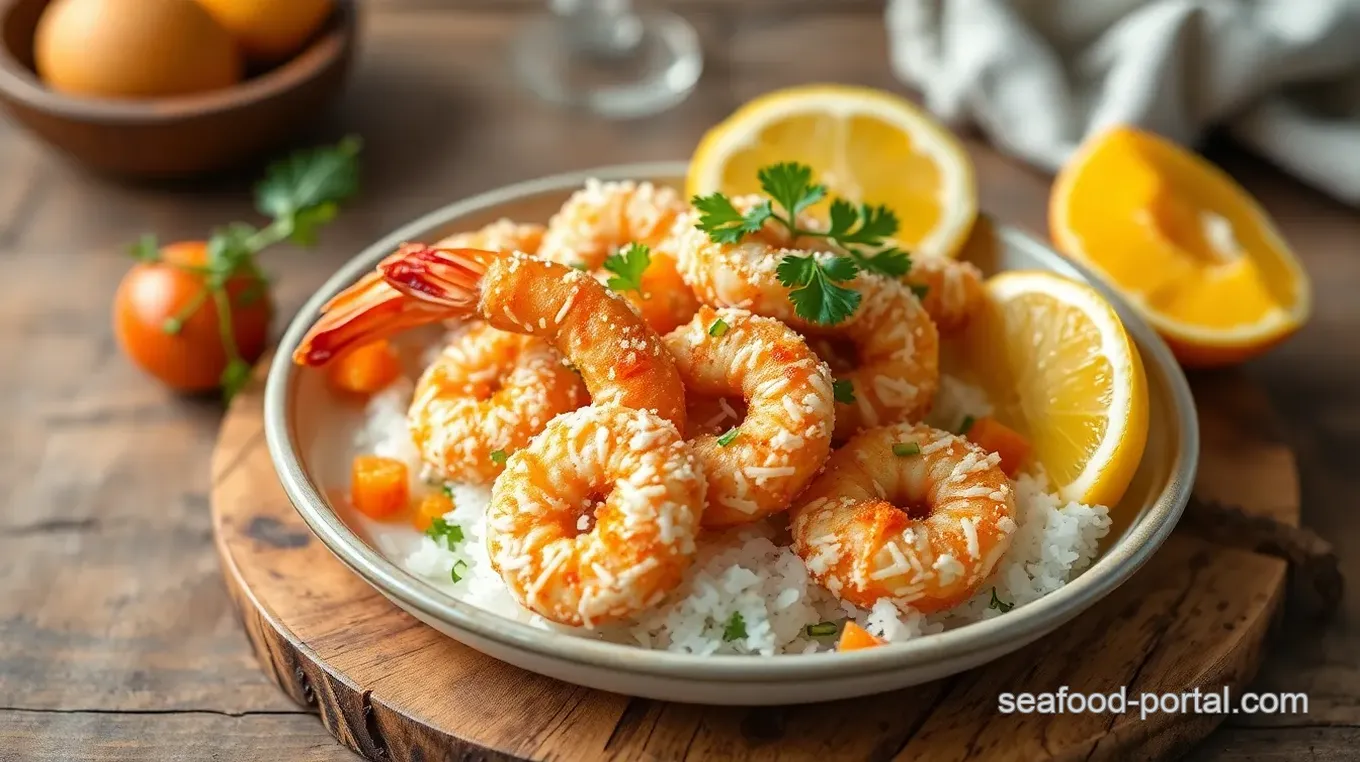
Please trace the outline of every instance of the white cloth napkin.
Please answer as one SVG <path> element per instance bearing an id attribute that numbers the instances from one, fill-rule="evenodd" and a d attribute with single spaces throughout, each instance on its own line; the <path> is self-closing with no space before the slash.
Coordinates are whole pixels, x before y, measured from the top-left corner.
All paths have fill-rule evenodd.
<path id="1" fill-rule="evenodd" d="M 1360 0 L 890 0 L 887 16 L 893 66 L 900 77 L 924 94 L 926 106 L 947 122 L 974 121 L 1003 150 L 1054 171 L 1085 137 L 1116 123 L 1138 125 L 1192 147 L 1209 128 L 1222 123 L 1238 139 L 1298 178 L 1348 203 L 1360 206 Z"/>

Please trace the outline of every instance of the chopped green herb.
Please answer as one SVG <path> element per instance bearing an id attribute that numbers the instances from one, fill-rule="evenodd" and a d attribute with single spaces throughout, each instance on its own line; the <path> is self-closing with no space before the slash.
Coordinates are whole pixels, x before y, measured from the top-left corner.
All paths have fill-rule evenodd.
<path id="1" fill-rule="evenodd" d="M 586 271 L 589 269 L 586 263 L 582 262 L 574 262 L 569 265 L 571 268 L 582 271 Z"/>
<path id="2" fill-rule="evenodd" d="M 442 487 L 442 491 L 445 496 L 453 500 L 454 495 L 452 486 L 446 482 Z"/>
<path id="3" fill-rule="evenodd" d="M 971 429 L 975 423 L 975 418 L 971 415 L 966 415 L 961 422 L 960 427 L 957 433 L 962 436 L 967 434 Z"/>
<path id="4" fill-rule="evenodd" d="M 453 565 L 451 569 L 451 577 L 453 583 L 460 582 L 466 572 L 468 566 L 466 560 L 458 559 Z"/>
<path id="5" fill-rule="evenodd" d="M 642 278 L 651 261 L 649 246 L 633 242 L 629 244 L 607 258 L 603 266 L 605 270 L 613 274 L 605 285 L 617 292 L 632 290 L 645 297 L 642 287 Z"/>
<path id="6" fill-rule="evenodd" d="M 860 292 L 837 284 L 851 280 L 858 274 L 859 268 L 854 259 L 847 257 L 833 257 L 820 261 L 813 255 L 800 256 L 789 254 L 782 259 L 776 269 L 776 276 L 780 283 L 790 289 L 789 299 L 799 317 L 821 325 L 833 325 L 841 322 L 855 312 L 861 300 Z"/>
<path id="7" fill-rule="evenodd" d="M 504 450 L 497 449 L 492 451 L 490 454 L 490 458 L 493 463 L 498 466 L 502 466 L 506 463 L 508 456 Z"/>
<path id="8" fill-rule="evenodd" d="M 726 432 L 717 438 L 717 444 L 722 447 L 725 447 L 732 443 L 738 435 L 739 431 L 738 427 L 734 426 Z"/>
<path id="9" fill-rule="evenodd" d="M 712 323 L 708 330 L 708 334 L 713 337 L 720 337 L 726 334 L 730 327 L 723 319 L 719 318 Z"/>
<path id="10" fill-rule="evenodd" d="M 904 443 L 894 443 L 891 448 L 894 455 L 901 457 L 905 457 L 919 455 L 921 451 L 920 445 L 915 442 L 908 442 Z"/>
<path id="11" fill-rule="evenodd" d="M 432 520 L 430 527 L 424 533 L 438 544 L 442 541 L 444 546 L 449 550 L 454 550 L 455 546 L 464 540 L 464 534 L 461 526 L 449 522 L 440 516 Z"/>
<path id="12" fill-rule="evenodd" d="M 1008 612 L 1014 608 L 1014 604 L 1001 601 L 997 595 L 996 587 L 993 587 L 991 591 L 991 599 L 989 604 L 989 608 L 997 609 L 1003 613 Z"/>
<path id="13" fill-rule="evenodd" d="M 740 612 L 734 612 L 725 625 L 723 633 L 723 638 L 724 642 L 728 642 L 747 637 L 745 622 Z"/>
<path id="14" fill-rule="evenodd" d="M 838 379 L 833 381 L 833 397 L 835 401 L 844 404 L 854 404 L 856 400 L 854 390 L 853 382 L 847 379 Z"/>
<path id="15" fill-rule="evenodd" d="M 834 622 L 822 622 L 815 624 L 807 625 L 805 629 L 806 633 L 809 637 L 825 637 L 835 635 L 839 630 L 839 625 Z"/>
<path id="16" fill-rule="evenodd" d="M 929 285 L 925 284 L 911 284 L 909 287 L 912 293 L 916 295 L 918 299 L 924 300 L 929 292 Z"/>

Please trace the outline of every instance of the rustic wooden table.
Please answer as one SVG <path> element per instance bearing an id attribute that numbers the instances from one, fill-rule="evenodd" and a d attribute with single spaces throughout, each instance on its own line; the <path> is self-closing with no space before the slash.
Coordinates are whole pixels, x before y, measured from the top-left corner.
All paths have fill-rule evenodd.
<path id="1" fill-rule="evenodd" d="M 251 216 L 248 177 L 182 187 L 133 187 L 90 176 L 60 161 L 5 121 L 0 123 L 0 436 L 0 759 L 349 760 L 355 759 L 260 673 L 225 596 L 211 543 L 207 505 L 208 459 L 222 412 L 216 400 L 178 398 L 148 380 L 119 356 L 109 326 L 109 298 L 129 262 L 121 249 L 145 230 L 167 239 L 201 237 L 212 226 Z M 643 121 L 617 125 L 543 106 L 516 88 L 505 62 L 506 42 L 518 22 L 545 4 L 526 0 L 441 3 L 436 0 L 378 0 L 369 7 L 363 50 L 350 90 L 318 139 L 356 130 L 367 139 L 363 196 L 326 231 L 318 251 L 275 251 L 269 259 L 285 318 L 341 262 L 385 231 L 445 201 L 514 180 L 606 163 L 685 157 L 707 126 L 759 92 L 815 79 L 891 87 L 879 3 L 691 0 L 675 3 L 700 28 L 708 58 L 700 90 L 677 110 Z M 1334 542 L 1353 580 L 1360 580 L 1360 535 L 1352 511 L 1360 485 L 1355 455 L 1360 448 L 1360 216 L 1226 146 L 1210 153 L 1257 195 L 1307 263 L 1316 283 L 1316 314 L 1301 335 L 1245 370 L 1264 385 L 1284 420 L 1302 472 L 1304 521 Z M 1352 588 L 1336 621 L 1318 625 L 1297 605 L 1289 606 L 1254 688 L 1308 692 L 1307 716 L 1233 716 L 1193 754 L 1195 759 L 1352 759 L 1360 734 L 1360 598 Z M 985 210 L 1041 234 L 1049 179 L 970 139 Z"/>

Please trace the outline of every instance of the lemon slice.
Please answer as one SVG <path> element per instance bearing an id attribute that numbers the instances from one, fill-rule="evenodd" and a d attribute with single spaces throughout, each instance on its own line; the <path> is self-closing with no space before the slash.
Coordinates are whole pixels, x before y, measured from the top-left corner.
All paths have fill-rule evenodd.
<path id="1" fill-rule="evenodd" d="M 1062 170 L 1054 185 L 1050 201 L 1050 229 L 1056 248 L 1089 266 L 1127 297 L 1160 332 L 1184 365 L 1213 366 L 1239 362 L 1263 352 L 1301 328 L 1310 314 L 1311 288 L 1308 276 L 1263 209 L 1229 176 L 1197 155 L 1149 133 L 1121 126 L 1091 138 Z"/>
<path id="2" fill-rule="evenodd" d="M 817 180 L 827 185 L 831 193 L 854 202 L 886 206 L 895 212 L 901 225 L 895 242 L 911 251 L 952 257 L 964 241 L 977 215 L 977 197 L 971 160 L 958 140 L 917 106 L 891 93 L 865 88 L 829 85 L 814 85 L 775 91 L 749 102 L 704 135 L 692 158 L 686 186 L 690 195 L 720 192 L 731 195 L 759 192 L 758 169 L 783 161 L 795 161 L 812 166 Z M 812 211 L 825 213 L 826 201 Z"/>
<path id="3" fill-rule="evenodd" d="M 1122 497 L 1136 470 L 1146 442 L 1148 422 L 1147 384 L 1140 356 L 1111 305 L 1094 289 L 1046 271 L 1012 271 L 993 277 L 985 284 L 989 300 L 964 333 L 945 348 L 945 371 L 984 388 L 995 406 L 998 419 L 1029 437 L 1036 458 L 1062 499 L 1112 506 Z"/>

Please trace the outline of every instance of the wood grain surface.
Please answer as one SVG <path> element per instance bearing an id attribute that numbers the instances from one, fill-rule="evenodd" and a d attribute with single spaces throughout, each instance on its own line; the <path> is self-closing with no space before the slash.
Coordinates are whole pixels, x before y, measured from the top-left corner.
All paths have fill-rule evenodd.
<path id="1" fill-rule="evenodd" d="M 254 220 L 248 190 L 258 166 L 212 182 L 165 186 L 117 185 L 74 169 L 7 122 L 0 121 L 0 463 L 0 759 L 355 759 L 260 672 L 224 588 L 211 540 L 208 462 L 223 411 L 214 399 L 179 398 L 148 380 L 119 356 L 109 327 L 109 300 L 129 261 L 121 248 L 149 229 L 165 239 L 196 238 L 233 219 Z M 616 162 L 684 157 L 707 126 L 750 96 L 777 87 L 821 79 L 892 88 L 879 3 L 680 0 L 674 5 L 699 26 L 708 58 L 696 95 L 675 110 L 647 120 L 614 124 L 551 109 L 518 90 L 505 63 L 505 47 L 518 22 L 542 5 L 534 1 L 375 0 L 370 6 L 354 78 L 342 102 L 318 121 L 315 140 L 357 131 L 366 138 L 364 194 L 324 232 L 319 249 L 273 251 L 264 265 L 276 277 L 281 319 L 289 315 L 345 259 L 395 226 L 448 200 L 545 173 Z M 1205 151 L 1258 196 L 1315 277 L 1314 319 L 1298 336 L 1242 371 L 1263 388 L 1282 421 L 1281 438 L 1298 457 L 1304 522 L 1334 542 L 1350 579 L 1360 579 L 1360 536 L 1353 506 L 1360 491 L 1360 342 L 1360 216 L 1221 142 L 1209 141 Z M 1252 685 L 1254 691 L 1305 691 L 1311 699 L 1308 715 L 1233 715 L 1192 753 L 1193 759 L 1349 759 L 1360 735 L 1360 596 L 1352 585 L 1335 620 L 1321 624 L 1291 602 Z M 1049 178 L 969 138 L 985 210 L 1041 234 Z"/>
<path id="2" fill-rule="evenodd" d="M 335 737 L 370 760 L 506 759 L 511 760 L 770 760 L 818 762 L 827 759 L 1037 760 L 1048 759 L 1115 760 L 1160 757 L 1184 751 L 1210 731 L 1222 718 L 1192 714 L 1095 713 L 1054 717 L 997 713 L 998 693 L 1058 690 L 1109 693 L 1124 686 L 1130 694 L 1231 690 L 1238 695 L 1257 670 L 1265 636 L 1280 606 L 1286 576 L 1285 562 L 1178 531 L 1140 573 L 1089 611 L 1030 647 L 961 675 L 879 696 L 785 707 L 701 707 L 638 699 L 573 686 L 515 668 L 474 651 L 423 625 L 368 587 L 313 537 L 282 491 L 263 440 L 262 389 L 257 380 L 230 408 L 212 462 L 214 531 L 227 585 L 264 672 L 302 706 L 315 710 Z M 1209 437 L 1195 491 L 1292 524 L 1298 520 L 1298 486 L 1294 464 L 1263 395 L 1241 375 L 1213 380 L 1200 388 L 1201 422 Z"/>

